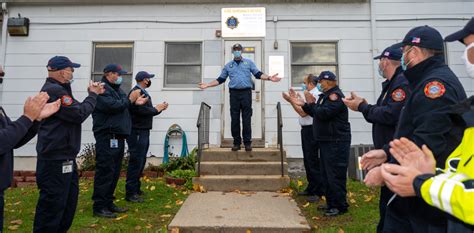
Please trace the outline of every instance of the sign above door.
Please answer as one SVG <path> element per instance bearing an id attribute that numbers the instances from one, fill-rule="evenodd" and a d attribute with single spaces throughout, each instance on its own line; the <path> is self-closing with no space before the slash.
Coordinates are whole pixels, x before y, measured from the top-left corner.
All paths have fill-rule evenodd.
<path id="1" fill-rule="evenodd" d="M 221 23 L 222 37 L 237 37 L 241 38 L 250 37 L 265 37 L 266 33 L 266 13 L 264 7 L 257 7 L 253 8 L 222 8 L 221 17 Z"/>

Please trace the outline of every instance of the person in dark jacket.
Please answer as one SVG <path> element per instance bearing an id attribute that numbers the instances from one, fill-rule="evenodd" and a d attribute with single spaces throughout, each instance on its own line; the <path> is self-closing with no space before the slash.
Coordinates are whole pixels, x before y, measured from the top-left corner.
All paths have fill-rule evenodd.
<path id="1" fill-rule="evenodd" d="M 129 95 L 138 92 L 149 99 L 146 104 L 140 105 L 132 104 L 130 107 L 130 111 L 132 123 L 132 128 L 130 136 L 126 138 L 130 155 L 126 180 L 126 200 L 130 202 L 141 202 L 145 201 L 139 196 L 144 194 L 140 189 L 141 184 L 140 182 L 140 178 L 146 163 L 146 155 L 148 151 L 149 145 L 150 130 L 152 129 L 153 121 L 153 117 L 161 113 L 162 111 L 167 109 L 168 105 L 166 102 L 153 106 L 150 94 L 145 90 L 151 86 L 151 80 L 155 75 L 145 71 L 141 71 L 136 74 L 135 78 L 137 85 L 130 91 Z"/>
<path id="2" fill-rule="evenodd" d="M 104 84 L 105 92 L 97 97 L 97 106 L 92 114 L 93 120 L 93 130 L 96 141 L 96 167 L 94 181 L 94 190 L 92 198 L 94 202 L 93 207 L 93 212 L 94 216 L 110 218 L 115 218 L 117 213 L 123 213 L 128 210 L 118 207 L 113 203 L 114 193 L 120 174 L 121 166 L 124 153 L 124 144 L 125 138 L 129 136 L 131 132 L 131 121 L 129 109 L 132 103 L 139 105 L 144 105 L 149 98 L 135 94 L 129 96 L 120 88 L 123 78 L 120 76 L 127 73 L 120 65 L 114 64 L 109 64 L 104 69 L 104 75 L 101 81 Z"/>
<path id="3" fill-rule="evenodd" d="M 448 107 L 466 99 L 466 94 L 462 85 L 457 77 L 445 63 L 443 54 L 444 43 L 440 33 L 434 28 L 427 26 L 420 26 L 410 30 L 401 43 L 403 50 L 401 61 L 404 74 L 408 81 L 411 92 L 402 111 L 394 138 L 398 139 L 404 137 L 411 140 L 419 146 L 425 145 L 432 149 L 436 159 L 436 167 L 444 168 L 446 159 L 460 143 L 464 129 L 453 122 L 447 113 Z M 384 232 L 445 232 L 447 224 L 446 215 L 439 210 L 426 204 L 420 197 L 408 197 L 404 198 L 394 195 L 388 203 L 385 217 Z M 370 151 L 364 155 L 361 161 L 362 168 L 370 170 L 366 179 L 372 179 L 374 184 L 381 185 L 385 182 L 380 171 L 371 172 L 373 168 L 385 162 L 398 163 L 390 154 L 390 147 L 387 143 L 382 149 Z"/>
<path id="4" fill-rule="evenodd" d="M 4 197 L 4 192 L 11 184 L 13 177 L 13 150 L 22 146 L 31 140 L 37 133 L 40 120 L 48 117 L 58 111 L 59 107 L 59 102 L 55 102 L 47 104 L 49 97 L 47 93 L 42 92 L 33 97 L 29 97 L 24 104 L 24 114 L 15 121 L 12 122 L 0 105 L 0 186 L 0 233 L 3 229 Z M 4 71 L 0 68 L 0 80 L 3 80 Z"/>
<path id="5" fill-rule="evenodd" d="M 403 74 L 403 70 L 400 66 L 400 61 L 402 54 L 401 48 L 396 45 L 387 48 L 378 56 L 373 58 L 379 60 L 379 75 L 386 79 L 382 84 L 382 91 L 375 105 L 368 104 L 364 99 L 352 92 L 350 97 L 343 99 L 344 103 L 353 111 L 358 111 L 362 113 L 367 122 L 372 123 L 372 136 L 375 149 L 381 149 L 384 145 L 389 143 L 393 138 L 401 111 L 410 92 L 407 81 Z M 382 185 L 380 194 L 379 205 L 380 219 L 377 228 L 377 232 L 381 233 L 383 229 L 384 219 L 386 206 L 390 198 L 394 194 L 386 187 Z M 371 180 L 366 180 L 366 184 L 370 185 Z"/>
<path id="6" fill-rule="evenodd" d="M 349 206 L 346 199 L 346 176 L 348 164 L 351 138 L 350 125 L 348 118 L 348 108 L 343 102 L 344 95 L 338 87 L 335 74 L 329 71 L 323 71 L 318 77 L 318 82 L 317 86 L 318 90 L 322 92 L 317 101 L 311 93 L 305 91 L 306 104 L 302 99 L 292 98 L 291 101 L 300 106 L 308 114 L 313 117 L 313 134 L 320 147 L 321 172 L 322 174 L 323 185 L 326 189 L 325 193 L 327 205 L 322 205 L 317 208 L 325 211 L 325 216 L 336 216 L 347 212 Z"/>
<path id="7" fill-rule="evenodd" d="M 61 106 L 59 111 L 41 123 L 38 133 L 38 139 L 36 148 L 37 154 L 36 181 L 40 192 L 35 214 L 33 232 L 67 232 L 71 225 L 74 217 L 78 199 L 79 189 L 79 182 L 77 169 L 76 158 L 80 150 L 81 142 L 82 123 L 89 117 L 95 107 L 97 95 L 103 93 L 104 87 L 98 83 L 89 82 L 88 95 L 81 104 L 74 98 L 71 88 L 74 69 L 80 67 L 80 64 L 74 63 L 64 56 L 55 56 L 47 63 L 48 76 L 41 90 L 48 93 L 50 103 L 59 102 Z"/>

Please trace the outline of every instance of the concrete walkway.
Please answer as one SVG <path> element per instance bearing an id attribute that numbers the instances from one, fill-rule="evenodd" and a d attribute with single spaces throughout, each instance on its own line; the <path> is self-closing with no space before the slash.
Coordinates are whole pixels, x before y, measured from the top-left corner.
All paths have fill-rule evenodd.
<path id="1" fill-rule="evenodd" d="M 171 232 L 188 233 L 186 232 L 201 233 L 223 232 L 230 233 L 258 233 L 262 232 L 267 233 L 276 233 L 280 232 L 291 233 L 310 232 L 310 228 L 306 220 L 302 215 L 294 200 L 286 194 L 273 192 L 210 192 L 206 193 L 194 193 L 189 196 L 177 214 L 168 227 Z"/>

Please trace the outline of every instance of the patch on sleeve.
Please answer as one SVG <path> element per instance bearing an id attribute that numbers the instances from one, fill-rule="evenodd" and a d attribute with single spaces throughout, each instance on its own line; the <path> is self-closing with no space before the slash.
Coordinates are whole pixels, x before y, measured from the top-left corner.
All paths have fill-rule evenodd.
<path id="1" fill-rule="evenodd" d="M 329 97 L 330 100 L 332 101 L 336 101 L 340 98 L 339 97 L 336 93 L 332 93 Z"/>
<path id="2" fill-rule="evenodd" d="M 70 106 L 73 102 L 73 100 L 71 96 L 66 95 L 61 97 L 61 102 L 62 106 Z"/>
<path id="3" fill-rule="evenodd" d="M 426 97 L 433 99 L 439 98 L 439 97 L 443 96 L 446 91 L 445 86 L 440 82 L 436 81 L 432 81 L 425 85 L 424 92 Z"/>
<path id="4" fill-rule="evenodd" d="M 404 90 L 400 88 L 399 88 L 394 91 L 393 91 L 391 96 L 394 101 L 396 102 L 400 102 L 404 100 L 405 100 L 406 96 L 406 94 Z"/>

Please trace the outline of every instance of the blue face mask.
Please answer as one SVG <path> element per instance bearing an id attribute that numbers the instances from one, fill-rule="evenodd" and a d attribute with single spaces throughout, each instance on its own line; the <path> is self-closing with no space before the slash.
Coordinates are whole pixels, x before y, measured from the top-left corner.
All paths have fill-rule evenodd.
<path id="1" fill-rule="evenodd" d="M 237 58 L 241 57 L 241 51 L 233 51 L 234 58 Z"/>
<path id="2" fill-rule="evenodd" d="M 116 85 L 120 85 L 122 83 L 123 79 L 120 75 L 117 80 L 115 82 Z"/>
<path id="3" fill-rule="evenodd" d="M 306 84 L 303 83 L 302 86 L 302 91 L 308 90 L 307 89 L 307 88 Z"/>
<path id="4" fill-rule="evenodd" d="M 412 62 L 410 60 L 409 62 L 405 64 L 405 54 L 409 54 L 407 53 L 412 49 L 410 48 L 406 53 L 402 53 L 401 62 L 401 66 L 403 71 L 405 71 L 408 69 L 408 65 Z"/>
<path id="5" fill-rule="evenodd" d="M 318 90 L 318 91 L 323 92 L 323 89 L 320 83 L 318 83 L 316 87 Z"/>

